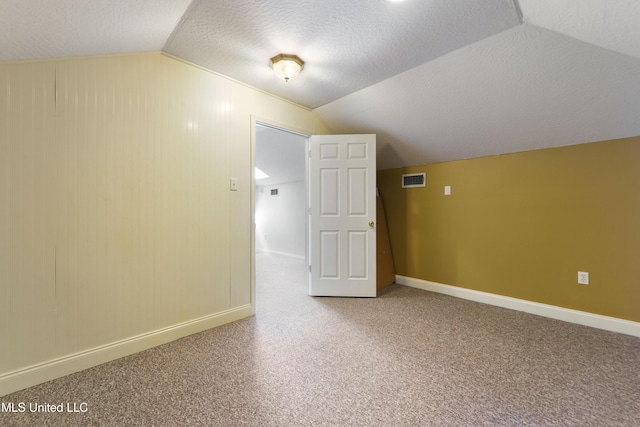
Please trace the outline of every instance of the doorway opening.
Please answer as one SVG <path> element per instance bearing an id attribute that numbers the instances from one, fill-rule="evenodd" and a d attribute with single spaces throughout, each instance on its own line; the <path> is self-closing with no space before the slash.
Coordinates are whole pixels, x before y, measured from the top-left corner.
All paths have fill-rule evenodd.
<path id="1" fill-rule="evenodd" d="M 303 269 L 307 258 L 307 225 L 308 221 L 307 168 L 308 135 L 262 122 L 256 121 L 254 125 L 254 167 L 254 214 L 253 287 L 253 303 L 255 308 L 257 288 L 263 282 L 268 282 L 264 268 L 269 259 L 288 259 L 286 265 L 299 265 Z"/>

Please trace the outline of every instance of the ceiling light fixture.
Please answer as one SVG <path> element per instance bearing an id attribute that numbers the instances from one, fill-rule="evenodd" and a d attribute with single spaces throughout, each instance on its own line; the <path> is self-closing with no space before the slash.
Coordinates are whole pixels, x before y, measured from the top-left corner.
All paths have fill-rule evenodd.
<path id="1" fill-rule="evenodd" d="M 292 78 L 296 77 L 300 73 L 304 67 L 304 61 L 295 55 L 283 54 L 279 54 L 270 59 L 270 66 L 276 75 L 287 82 Z"/>

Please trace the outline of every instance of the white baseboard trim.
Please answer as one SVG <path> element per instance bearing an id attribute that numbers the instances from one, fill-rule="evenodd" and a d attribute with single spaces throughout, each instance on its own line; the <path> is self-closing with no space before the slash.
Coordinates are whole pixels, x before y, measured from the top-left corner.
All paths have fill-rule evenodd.
<path id="1" fill-rule="evenodd" d="M 253 305 L 245 305 L 236 308 L 182 323 L 136 336 L 56 359 L 15 371 L 0 375 L 0 397 L 4 395 L 92 367 L 160 345 L 196 333 L 253 315 L 255 311 Z"/>
<path id="2" fill-rule="evenodd" d="M 640 337 L 640 323 L 632 321 L 601 315 L 540 303 L 479 291 L 418 279 L 397 275 L 396 283 L 407 286 L 478 302 L 515 310 L 582 325 L 619 333 Z"/>
<path id="3" fill-rule="evenodd" d="M 270 251 L 260 249 L 256 251 L 267 255 L 273 254 L 275 255 L 279 255 L 291 257 L 299 259 L 305 259 L 305 255 L 297 255 L 278 251 L 274 251 L 268 250 Z"/>

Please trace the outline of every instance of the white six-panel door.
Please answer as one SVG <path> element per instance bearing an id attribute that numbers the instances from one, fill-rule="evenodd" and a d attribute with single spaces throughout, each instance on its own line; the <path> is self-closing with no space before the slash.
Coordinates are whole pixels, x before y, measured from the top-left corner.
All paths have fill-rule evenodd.
<path id="1" fill-rule="evenodd" d="M 316 296 L 335 296 L 376 297 L 376 158 L 375 135 L 323 135 L 310 137 L 309 186 L 309 247 L 310 273 L 309 294 Z"/>

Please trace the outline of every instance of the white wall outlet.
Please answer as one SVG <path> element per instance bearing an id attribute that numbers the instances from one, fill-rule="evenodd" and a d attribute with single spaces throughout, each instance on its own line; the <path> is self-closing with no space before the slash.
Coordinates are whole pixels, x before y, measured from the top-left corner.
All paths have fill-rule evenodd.
<path id="1" fill-rule="evenodd" d="M 230 190 L 233 191 L 237 191 L 238 189 L 238 182 L 237 178 L 230 178 Z"/>
<path id="2" fill-rule="evenodd" d="M 589 283 L 589 273 L 587 272 L 578 271 L 578 284 L 588 285 Z"/>
<path id="3" fill-rule="evenodd" d="M 447 195 L 451 195 L 451 186 L 447 186 L 449 185 L 445 186 L 444 187 L 444 195 L 449 196 Z"/>

